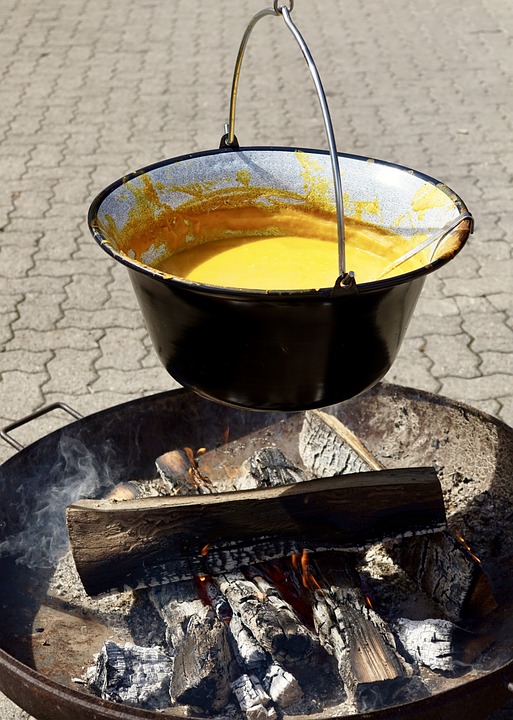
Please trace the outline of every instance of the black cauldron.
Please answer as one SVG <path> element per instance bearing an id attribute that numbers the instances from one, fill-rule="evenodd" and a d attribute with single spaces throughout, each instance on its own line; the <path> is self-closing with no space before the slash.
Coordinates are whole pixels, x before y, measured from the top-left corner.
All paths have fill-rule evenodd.
<path id="1" fill-rule="evenodd" d="M 295 290 L 244 289 L 201 284 L 166 274 L 151 266 L 164 254 L 182 249 L 195 233 L 188 220 L 180 229 L 177 219 L 194 202 L 232 215 L 249 207 L 264 212 L 291 206 L 335 213 L 329 154 L 325 151 L 267 147 L 261 148 L 225 148 L 170 159 L 150 166 L 118 180 L 99 194 L 90 207 L 89 225 L 96 240 L 104 250 L 127 268 L 154 346 L 163 365 L 178 382 L 205 397 L 231 405 L 260 410 L 293 410 L 320 407 L 352 398 L 373 385 L 387 373 L 397 355 L 427 274 L 449 261 L 464 246 L 472 226 L 470 216 L 439 241 L 417 253 L 415 270 L 372 282 L 344 282 L 334 276 L 332 287 Z M 441 182 L 404 167 L 356 156 L 339 154 L 339 165 L 344 184 L 345 215 L 396 232 L 416 247 L 420 238 L 434 234 L 467 210 L 461 199 Z M 236 231 L 232 222 L 229 228 L 219 225 L 219 237 Z"/>

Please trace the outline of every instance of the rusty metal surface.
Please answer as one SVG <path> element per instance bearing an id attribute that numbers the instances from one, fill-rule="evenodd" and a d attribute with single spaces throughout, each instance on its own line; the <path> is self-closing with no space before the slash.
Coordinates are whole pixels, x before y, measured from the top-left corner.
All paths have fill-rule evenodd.
<path id="1" fill-rule="evenodd" d="M 406 466 L 420 463 L 434 463 L 440 473 L 450 516 L 481 557 L 499 592 L 500 607 L 478 631 L 488 633 L 494 642 L 490 663 L 456 681 L 440 679 L 440 693 L 415 703 L 359 716 L 379 719 L 417 716 L 421 718 L 450 717 L 482 718 L 508 700 L 507 683 L 513 679 L 511 580 L 512 537 L 507 522 L 513 515 L 510 486 L 513 475 L 513 429 L 470 408 L 422 392 L 382 384 L 365 395 L 331 409 L 359 435 L 384 465 Z M 257 447 L 274 441 L 294 458 L 294 442 L 303 414 L 250 413 L 210 403 L 184 390 L 141 399 L 82 419 L 44 438 L 15 455 L 0 468 L 0 539 L 16 537 L 35 522 L 54 486 L 69 479 L 58 458 L 65 438 L 72 439 L 91 452 L 98 469 L 98 493 L 103 492 L 102 485 L 125 479 L 152 476 L 154 457 L 175 446 L 211 447 L 211 467 L 223 474 L 221 463 L 237 465 Z M 55 591 L 54 570 L 16 564 L 14 552 L 0 561 L 0 602 L 4 611 L 0 633 L 0 690 L 40 720 L 158 718 L 162 715 L 99 701 L 73 682 L 93 655 L 106 632 L 115 637 L 117 632 L 83 607 L 79 597 L 64 602 Z M 486 524 L 494 523 L 486 540 L 481 538 L 482 524 L 471 519 L 491 500 L 499 511 L 494 518 L 484 517 Z"/>

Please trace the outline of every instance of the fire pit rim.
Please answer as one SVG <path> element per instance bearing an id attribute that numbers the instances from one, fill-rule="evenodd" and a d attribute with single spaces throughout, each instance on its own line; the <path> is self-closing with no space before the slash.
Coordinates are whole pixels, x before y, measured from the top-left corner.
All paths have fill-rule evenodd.
<path id="1" fill-rule="evenodd" d="M 16 703 L 37 715 L 41 712 L 47 713 L 40 717 L 74 718 L 84 720 L 93 712 L 100 720 L 129 720 L 133 718 L 155 718 L 163 716 L 159 713 L 121 705 L 89 695 L 81 690 L 66 686 L 24 663 L 0 647 L 0 690 Z M 497 668 L 453 688 L 444 689 L 434 695 L 405 704 L 354 715 L 355 720 L 383 720 L 387 718 L 408 718 L 414 711 L 420 720 L 451 716 L 445 714 L 446 709 L 460 708 L 463 701 L 470 707 L 468 697 L 477 697 L 493 688 L 497 702 L 493 708 L 498 708 L 512 696 L 508 686 L 513 680 L 513 659 Z M 185 388 L 178 388 L 134 399 L 87 415 L 45 435 L 16 453 L 0 465 L 0 471 L 19 461 L 20 457 L 30 456 L 36 447 L 52 441 L 67 432 L 70 426 L 80 430 L 119 409 L 143 405 L 174 396 L 194 394 Z M 370 395 L 382 391 L 391 396 L 401 393 L 407 398 L 449 407 L 464 413 L 478 416 L 495 425 L 511 432 L 512 428 L 503 421 L 469 405 L 435 393 L 392 383 L 383 382 L 368 391 Z M 166 714 L 165 716 L 175 720 L 180 719 L 180 715 Z M 55 701 L 65 704 L 56 713 Z M 27 701 L 26 690 L 36 694 Z M 73 702 L 73 709 L 65 710 Z M 474 720 L 482 715 L 471 715 Z M 272 413 L 277 416 L 285 413 Z"/>

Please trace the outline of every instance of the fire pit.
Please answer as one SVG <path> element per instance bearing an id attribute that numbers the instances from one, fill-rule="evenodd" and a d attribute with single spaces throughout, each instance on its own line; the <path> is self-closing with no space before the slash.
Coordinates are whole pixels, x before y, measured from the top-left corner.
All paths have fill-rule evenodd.
<path id="1" fill-rule="evenodd" d="M 138 400 L 80 420 L 24 449 L 2 466 L 2 568 L 1 599 L 4 615 L 1 637 L 0 690 L 39 719 L 162 717 L 161 714 L 118 705 L 93 696 L 76 683 L 105 639 L 131 640 L 123 624 L 123 608 L 110 609 L 111 598 L 88 599 L 76 581 L 70 582 L 65 541 L 64 506 L 84 495 L 101 496 L 117 482 L 154 477 L 154 459 L 172 447 L 206 447 L 224 455 L 228 469 L 271 441 L 298 464 L 297 443 L 304 414 L 250 413 L 210 403 L 187 391 L 176 391 Z M 492 582 L 498 607 L 472 624 L 473 663 L 458 677 L 439 677 L 430 695 L 388 708 L 360 713 L 361 718 L 412 717 L 453 717 L 482 718 L 509 699 L 507 686 L 513 678 L 511 583 L 512 534 L 509 526 L 513 512 L 510 482 L 513 460 L 513 430 L 468 407 L 428 394 L 395 386 L 379 385 L 361 397 L 327 409 L 358 435 L 381 465 L 392 467 L 435 466 L 441 479 L 451 531 L 458 530 L 481 561 Z M 330 717 L 329 708 L 310 717 Z M 167 711 L 177 717 L 177 709 Z"/>

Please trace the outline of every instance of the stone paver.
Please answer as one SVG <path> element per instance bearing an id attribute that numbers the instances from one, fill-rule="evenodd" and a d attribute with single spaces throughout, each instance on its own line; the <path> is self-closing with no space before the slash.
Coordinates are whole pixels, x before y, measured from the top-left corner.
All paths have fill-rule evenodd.
<path id="1" fill-rule="evenodd" d="M 84 414 L 175 386 L 159 364 L 149 342 L 126 273 L 98 249 L 90 237 L 84 220 L 95 193 L 126 172 L 167 157 L 217 146 L 226 120 L 233 63 L 242 33 L 251 16 L 267 4 L 258 0 L 174 1 L 170 3 L 103 0 L 2 0 L 0 21 L 0 425 L 4 425 L 54 400 L 65 401 Z M 460 256 L 427 281 L 400 355 L 386 379 L 443 394 L 479 407 L 513 425 L 513 76 L 513 7 L 510 0 L 423 0 L 390 0 L 386 3 L 297 0 L 294 15 L 318 64 L 328 96 L 339 149 L 400 163 L 443 180 L 463 197 L 476 218 L 476 232 Z M 327 147 L 320 112 L 308 72 L 293 40 L 278 19 L 265 18 L 254 32 L 242 71 L 237 114 L 237 134 L 241 143 Z M 27 444 L 65 420 L 48 418 L 18 431 L 16 437 Z M 4 720 L 21 720 L 26 714 L 2 700 L 0 715 Z M 0 444 L 0 463 L 15 451 Z M 513 717 L 511 708 L 499 712 L 496 720 Z"/>

